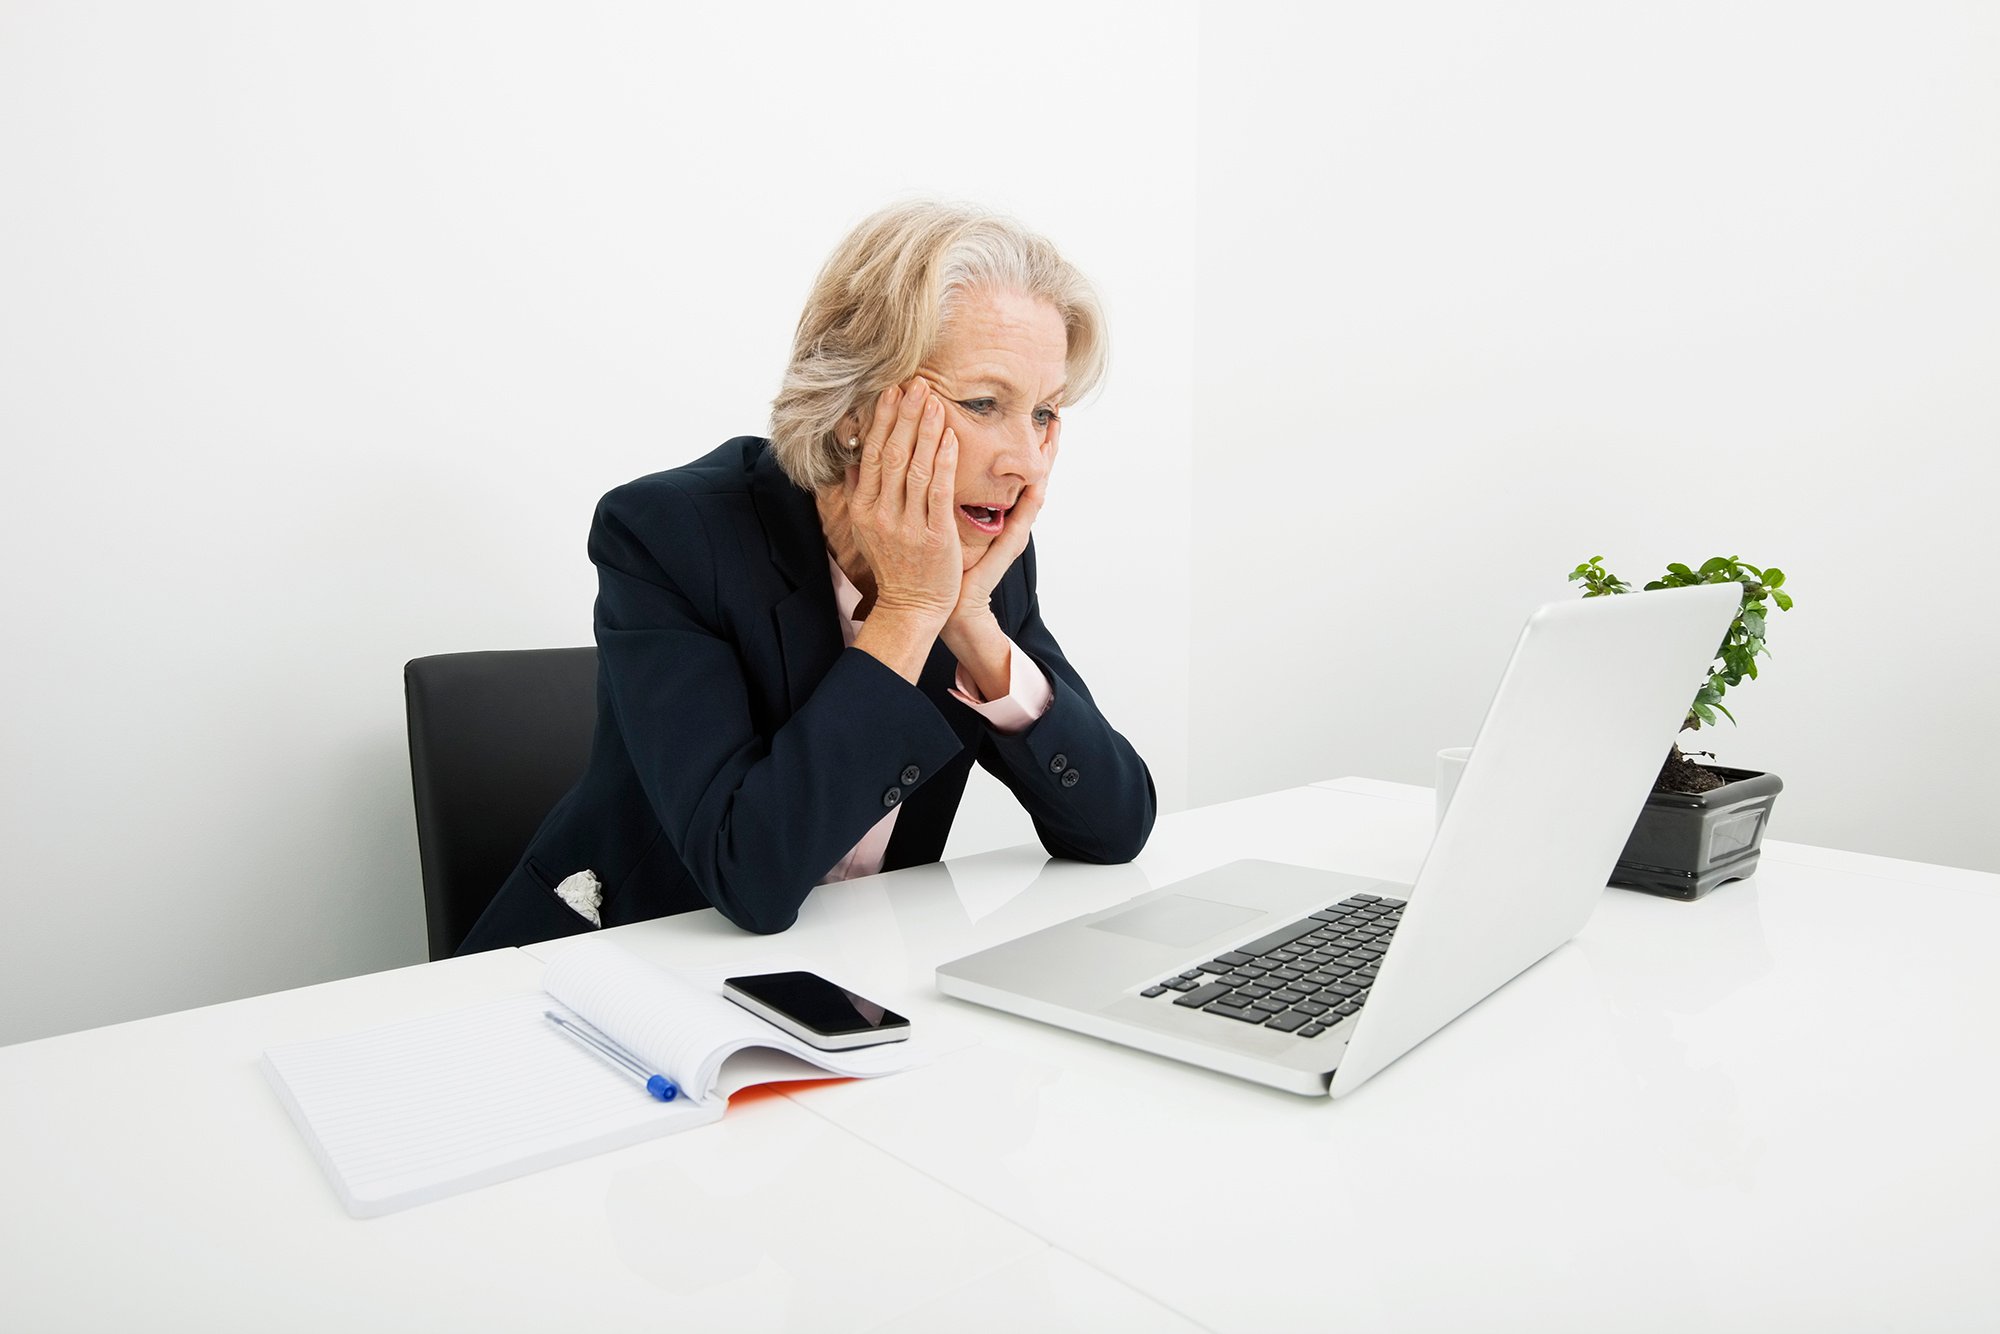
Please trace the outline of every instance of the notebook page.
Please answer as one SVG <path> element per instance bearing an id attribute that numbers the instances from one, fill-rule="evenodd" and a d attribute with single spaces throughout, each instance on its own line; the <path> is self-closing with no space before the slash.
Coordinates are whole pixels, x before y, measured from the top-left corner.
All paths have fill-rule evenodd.
<path id="1" fill-rule="evenodd" d="M 662 1103 L 548 1022 L 543 1012 L 563 1008 L 534 993 L 346 1035 L 271 1048 L 264 1056 L 267 1070 L 351 1212 L 366 1217 L 712 1121 L 721 1110 L 684 1102 Z"/>
<path id="2" fill-rule="evenodd" d="M 714 1049 L 745 1037 L 744 1011 L 718 995 L 697 989 L 670 972 L 644 962 L 614 942 L 593 939 L 581 942 L 561 954 L 545 973 L 543 989 L 652 1068 L 674 1080 L 685 1096 L 704 1101 L 713 1091 L 713 1078 L 702 1078 L 705 1060 Z"/>
<path id="3" fill-rule="evenodd" d="M 825 1052 L 796 1039 L 722 996 L 721 981 L 728 976 L 773 970 L 773 960 L 677 975 L 645 962 L 615 942 L 591 938 L 564 951 L 547 967 L 544 990 L 576 1011 L 612 1039 L 672 1079 L 690 1096 L 705 1101 L 717 1091 L 717 1076 L 724 1059 L 748 1047 L 770 1047 L 796 1056 L 827 1072 L 842 1075 L 876 1075 L 906 1068 L 916 1060 L 907 1043 L 894 1043 L 842 1052 Z"/>

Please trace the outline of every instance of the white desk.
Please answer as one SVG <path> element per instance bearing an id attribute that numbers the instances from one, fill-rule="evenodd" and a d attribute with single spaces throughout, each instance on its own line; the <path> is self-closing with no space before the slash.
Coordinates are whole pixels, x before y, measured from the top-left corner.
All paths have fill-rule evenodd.
<path id="1" fill-rule="evenodd" d="M 1983 1267 L 2000 1247 L 2000 1157 L 1989 1128 L 1984 1060 L 2000 1015 L 2000 977 L 1986 959 L 2000 930 L 2000 877 L 1771 843 L 1758 876 L 1690 905 L 1611 890 L 1585 932 L 1340 1104 L 1277 1093 L 938 997 L 936 962 L 1245 855 L 1409 879 L 1430 833 L 1429 790 L 1343 780 L 1168 817 L 1134 866 L 1092 869 L 1013 849 L 819 890 L 779 947 L 974 1046 L 933 1066 L 878 1081 L 819 1085 L 734 1106 L 722 1124 L 367 1223 L 344 1217 L 254 1066 L 263 1045 L 532 986 L 539 969 L 529 952 L 484 955 L 0 1050 L 1 1326 L 12 1328 L 352 1326 L 529 1328 L 600 1316 L 745 1329 L 1431 1330 L 1949 1329 L 1991 1326 L 2000 1309 Z M 666 964 L 754 956 L 759 944 L 706 912 L 620 930 L 627 945 Z"/>
<path id="2" fill-rule="evenodd" d="M 739 1095 L 722 1123 L 362 1223 L 346 1216 L 256 1066 L 264 1046 L 460 1006 L 538 986 L 543 965 L 519 951 L 497 951 L 0 1049 L 0 1331 L 411 1331 L 684 1328 L 689 1330 L 924 1331 L 991 1328 L 1010 1309 L 1035 1327 L 1058 1330 L 1153 1329 L 1192 1334 L 1194 1325 L 779 1095 Z M 733 951 L 756 950 L 756 940 L 734 932 Z"/>

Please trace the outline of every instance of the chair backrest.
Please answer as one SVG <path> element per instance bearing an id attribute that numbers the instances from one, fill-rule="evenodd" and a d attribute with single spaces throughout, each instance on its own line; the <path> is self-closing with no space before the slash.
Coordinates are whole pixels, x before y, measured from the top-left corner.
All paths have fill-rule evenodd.
<path id="1" fill-rule="evenodd" d="M 408 735 L 430 957 L 434 960 L 451 955 L 512 871 L 543 819 L 583 772 L 589 757 L 595 714 L 596 649 L 585 647 L 445 654 L 411 660 L 405 668 Z"/>

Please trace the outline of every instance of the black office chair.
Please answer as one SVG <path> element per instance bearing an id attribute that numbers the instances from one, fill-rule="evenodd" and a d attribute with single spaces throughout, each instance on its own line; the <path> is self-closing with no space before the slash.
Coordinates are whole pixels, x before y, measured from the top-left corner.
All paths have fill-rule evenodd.
<path id="1" fill-rule="evenodd" d="M 595 714 L 596 649 L 585 647 L 446 654 L 411 660 L 405 668 L 409 746 L 430 958 L 441 959 L 454 953 L 518 861 L 541 821 L 583 772 L 589 757 Z"/>

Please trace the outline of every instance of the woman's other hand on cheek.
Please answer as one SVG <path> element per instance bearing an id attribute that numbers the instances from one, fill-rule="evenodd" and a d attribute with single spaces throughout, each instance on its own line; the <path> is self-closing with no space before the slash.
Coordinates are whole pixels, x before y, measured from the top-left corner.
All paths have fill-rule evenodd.
<path id="1" fill-rule="evenodd" d="M 1061 423 L 1059 418 L 1051 424 L 1040 477 L 1026 486 L 1005 519 L 1003 530 L 971 568 L 964 571 L 956 603 L 941 635 L 946 645 L 978 686 L 984 699 L 995 699 L 1010 689 L 1008 640 L 991 611 L 991 592 L 1024 550 L 1046 499 L 1048 487 L 1059 446 Z"/>

